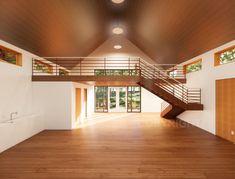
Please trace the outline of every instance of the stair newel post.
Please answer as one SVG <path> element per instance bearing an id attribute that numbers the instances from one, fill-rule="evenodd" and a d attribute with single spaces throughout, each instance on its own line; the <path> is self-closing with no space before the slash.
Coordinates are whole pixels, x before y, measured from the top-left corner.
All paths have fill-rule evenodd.
<path id="1" fill-rule="evenodd" d="M 129 72 L 129 76 L 131 76 L 130 63 L 130 56 L 128 59 L 128 67 L 129 71 L 128 69 Z"/>
<path id="2" fill-rule="evenodd" d="M 32 76 L 34 76 L 34 58 L 32 58 Z"/>
<path id="3" fill-rule="evenodd" d="M 156 79 L 156 74 L 155 76 L 156 70 L 155 66 L 154 65 L 153 74 L 153 79 Z"/>
<path id="4" fill-rule="evenodd" d="M 184 103 L 184 86 L 182 84 L 182 100 Z"/>
<path id="5" fill-rule="evenodd" d="M 141 64 L 140 59 L 139 57 L 139 63 L 138 61 L 139 65 L 138 69 L 139 71 L 139 76 L 141 76 L 141 66 L 140 62 Z"/>
<path id="6" fill-rule="evenodd" d="M 57 77 L 58 73 L 58 59 L 56 57 L 56 74 L 55 74 Z"/>
<path id="7" fill-rule="evenodd" d="M 80 63 L 80 77 L 82 74 L 82 59 L 79 59 Z"/>
<path id="8" fill-rule="evenodd" d="M 188 102 L 188 87 L 187 90 L 187 97 L 186 95 L 187 99 L 187 104 Z"/>
<path id="9" fill-rule="evenodd" d="M 106 58 L 104 58 L 104 73 L 106 77 Z"/>
<path id="10" fill-rule="evenodd" d="M 201 103 L 201 87 L 200 89 L 200 105 Z"/>

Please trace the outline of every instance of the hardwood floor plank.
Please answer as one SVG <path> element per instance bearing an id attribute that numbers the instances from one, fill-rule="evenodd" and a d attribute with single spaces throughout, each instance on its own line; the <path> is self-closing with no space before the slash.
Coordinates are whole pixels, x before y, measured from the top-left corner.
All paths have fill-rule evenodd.
<path id="1" fill-rule="evenodd" d="M 235 146 L 231 143 L 197 128 L 187 124 L 161 119 L 157 113 L 141 113 L 139 114 L 129 114 L 113 119 L 106 114 L 103 116 L 107 119 L 99 123 L 90 124 L 78 129 L 71 131 L 44 131 L 6 151 L 0 154 L 0 179 L 17 178 L 22 179 L 73 179 L 77 178 L 92 179 L 152 179 L 190 179 L 235 178 Z"/>

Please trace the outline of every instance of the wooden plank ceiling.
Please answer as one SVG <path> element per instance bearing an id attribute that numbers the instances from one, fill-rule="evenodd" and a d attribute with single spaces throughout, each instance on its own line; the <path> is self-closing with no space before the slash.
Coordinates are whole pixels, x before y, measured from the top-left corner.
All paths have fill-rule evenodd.
<path id="1" fill-rule="evenodd" d="M 225 0 L 221 1 L 209 0 L 127 0 L 123 3 L 118 5 L 111 2 L 111 0 L 9 0 L 0 0 L 0 39 L 4 40 L 40 56 L 86 56 L 96 48 L 110 36 L 112 27 L 118 25 L 124 27 L 125 31 L 124 35 L 153 59 L 159 63 L 179 63 L 235 39 L 235 0 Z"/>

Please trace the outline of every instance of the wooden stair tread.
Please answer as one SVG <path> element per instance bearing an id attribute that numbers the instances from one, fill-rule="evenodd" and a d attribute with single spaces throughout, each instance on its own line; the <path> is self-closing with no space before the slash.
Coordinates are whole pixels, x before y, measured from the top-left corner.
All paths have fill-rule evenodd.
<path id="1" fill-rule="evenodd" d="M 203 110 L 203 105 L 198 103 L 186 103 L 184 102 L 180 99 L 170 93 L 162 88 L 160 86 L 156 85 L 155 80 L 151 79 L 147 79 L 141 78 L 139 83 L 138 84 L 142 87 L 146 89 L 159 97 L 170 104 L 169 106 L 164 109 L 161 113 L 161 117 L 167 118 L 170 119 L 175 119 L 178 115 L 182 113 L 186 110 Z M 161 84 L 162 86 L 162 83 Z"/>

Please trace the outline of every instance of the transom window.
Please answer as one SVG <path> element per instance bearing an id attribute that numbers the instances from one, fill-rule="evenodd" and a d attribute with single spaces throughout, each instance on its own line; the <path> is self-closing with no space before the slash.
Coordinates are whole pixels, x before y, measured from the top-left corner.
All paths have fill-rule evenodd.
<path id="1" fill-rule="evenodd" d="M 59 76 L 67 76 L 69 72 L 63 69 L 59 69 Z"/>
<path id="2" fill-rule="evenodd" d="M 53 67 L 50 65 L 39 60 L 34 60 L 34 70 L 38 71 L 36 72 L 38 73 L 43 72 L 41 73 L 46 73 L 44 72 L 49 73 L 53 73 Z"/>
<path id="3" fill-rule="evenodd" d="M 200 60 L 197 60 L 191 63 L 184 65 L 184 73 L 189 73 L 201 70 L 202 68 L 202 59 L 198 59 Z"/>
<path id="4" fill-rule="evenodd" d="M 112 76 L 138 76 L 139 74 L 139 70 L 133 69 L 95 69 L 95 72 L 94 70 L 95 75 L 100 76 L 105 76 L 103 75 Z"/>
<path id="5" fill-rule="evenodd" d="M 21 66 L 22 66 L 22 54 L 13 50 L 7 48 L 2 46 L 0 46 L 0 61 L 16 65 Z"/>
<path id="6" fill-rule="evenodd" d="M 223 64 L 229 63 L 235 61 L 235 46 L 233 46 L 231 47 L 226 49 L 222 51 L 215 53 L 215 66 L 217 66 Z"/>

